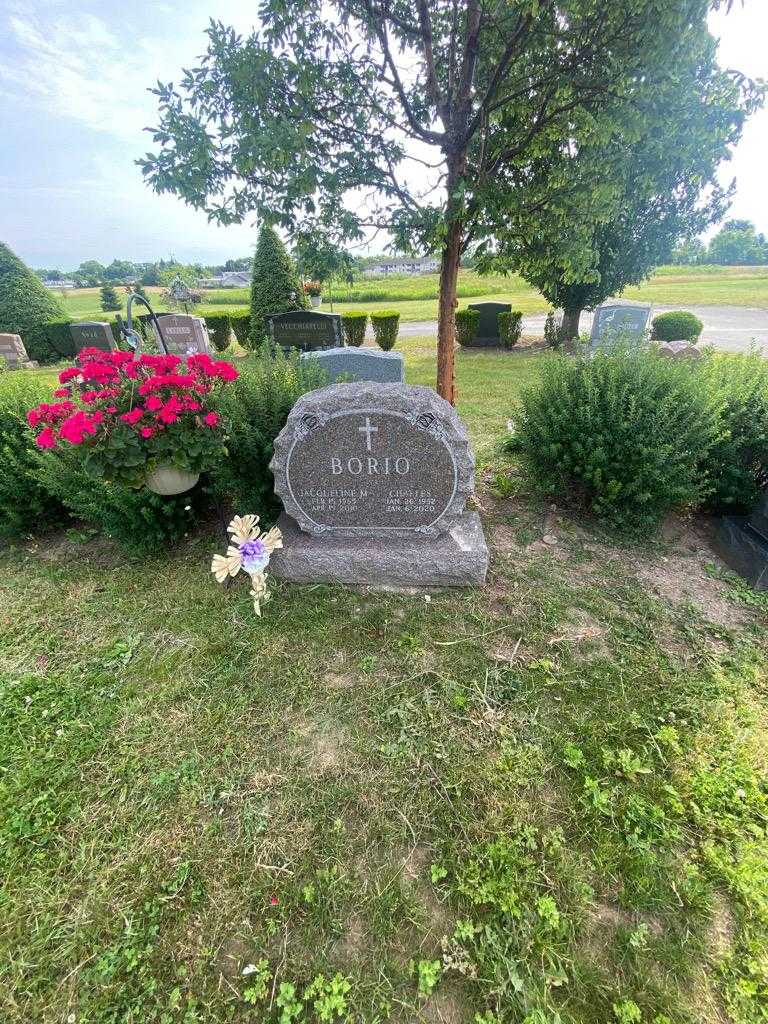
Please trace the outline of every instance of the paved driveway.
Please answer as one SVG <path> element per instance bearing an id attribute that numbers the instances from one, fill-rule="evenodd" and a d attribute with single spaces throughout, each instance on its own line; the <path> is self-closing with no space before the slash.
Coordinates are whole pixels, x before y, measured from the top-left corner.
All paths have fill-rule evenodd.
<path id="1" fill-rule="evenodd" d="M 753 339 L 763 351 L 768 353 L 768 309 L 731 306 L 653 306 L 652 315 L 674 309 L 685 308 L 699 317 L 705 325 L 700 343 L 709 344 L 726 351 L 746 351 Z M 401 336 L 411 336 L 436 334 L 437 326 L 435 321 L 402 323 L 400 327 Z M 546 314 L 535 314 L 524 317 L 523 328 L 525 333 L 542 333 Z M 582 332 L 591 329 L 592 314 L 585 311 L 582 315 L 580 325 Z"/>

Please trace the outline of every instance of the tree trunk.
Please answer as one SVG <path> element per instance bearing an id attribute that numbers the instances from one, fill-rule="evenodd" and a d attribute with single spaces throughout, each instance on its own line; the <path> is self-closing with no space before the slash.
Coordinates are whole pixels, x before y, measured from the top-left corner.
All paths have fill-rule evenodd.
<path id="1" fill-rule="evenodd" d="M 460 260 L 462 233 L 461 222 L 455 221 L 449 224 L 448 231 L 442 252 L 441 262 L 438 314 L 437 383 L 438 394 L 453 405 L 455 401 L 454 370 L 455 327 L 455 309 L 457 305 L 457 280 Z"/>
<path id="2" fill-rule="evenodd" d="M 562 333 L 562 341 L 567 345 L 571 343 L 579 337 L 579 325 L 582 308 L 566 308 L 564 310 L 561 329 Z"/>

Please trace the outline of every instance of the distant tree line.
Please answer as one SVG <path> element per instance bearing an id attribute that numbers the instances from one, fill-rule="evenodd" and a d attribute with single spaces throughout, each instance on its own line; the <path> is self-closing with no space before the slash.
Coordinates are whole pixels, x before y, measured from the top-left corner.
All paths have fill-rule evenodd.
<path id="1" fill-rule="evenodd" d="M 96 287 L 106 283 L 117 284 L 135 283 L 144 286 L 166 286 L 174 277 L 179 276 L 190 283 L 201 277 L 207 277 L 230 271 L 251 271 L 252 257 L 247 256 L 237 259 L 231 259 L 220 265 L 204 265 L 199 263 L 185 264 L 172 258 L 151 262 L 133 262 L 128 260 L 116 259 L 106 266 L 95 260 L 84 261 L 74 270 L 66 271 L 56 268 L 38 268 L 35 272 L 41 280 L 69 280 L 81 287 Z"/>
<path id="2" fill-rule="evenodd" d="M 717 265 L 746 265 L 751 266 L 768 264 L 768 240 L 763 233 L 757 233 L 754 224 L 747 220 L 733 219 L 725 222 L 720 230 L 710 241 L 708 245 L 696 238 L 685 242 L 674 249 L 671 262 L 678 265 L 712 264 Z"/>

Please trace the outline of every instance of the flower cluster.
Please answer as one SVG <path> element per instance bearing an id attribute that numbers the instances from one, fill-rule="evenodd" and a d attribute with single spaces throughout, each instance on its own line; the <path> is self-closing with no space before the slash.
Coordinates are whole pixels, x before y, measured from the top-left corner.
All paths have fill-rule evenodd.
<path id="1" fill-rule="evenodd" d="M 203 471 L 223 442 L 224 424 L 213 406 L 217 388 L 239 377 L 231 363 L 202 354 L 189 355 L 184 362 L 179 356 L 142 354 L 86 348 L 77 355 L 77 364 L 59 373 L 60 387 L 53 393 L 58 402 L 42 403 L 26 415 L 40 449 L 53 449 L 60 443 L 86 447 L 88 460 L 100 475 L 139 484 L 150 462 L 167 461 L 194 471 Z"/>
<path id="2" fill-rule="evenodd" d="M 320 282 L 312 280 L 314 281 L 308 281 L 303 283 L 303 289 L 306 295 L 317 297 L 321 295 L 322 287 Z"/>
<path id="3" fill-rule="evenodd" d="M 233 578 L 242 570 L 250 576 L 252 587 L 250 593 L 256 614 L 261 616 L 261 604 L 267 602 L 271 596 L 268 590 L 265 571 L 274 550 L 284 547 L 281 532 L 276 526 L 263 534 L 258 526 L 259 516 L 250 514 L 245 516 L 235 516 L 228 528 L 232 542 L 228 547 L 226 555 L 213 555 L 211 570 L 218 582 L 223 583 L 229 578 Z"/>

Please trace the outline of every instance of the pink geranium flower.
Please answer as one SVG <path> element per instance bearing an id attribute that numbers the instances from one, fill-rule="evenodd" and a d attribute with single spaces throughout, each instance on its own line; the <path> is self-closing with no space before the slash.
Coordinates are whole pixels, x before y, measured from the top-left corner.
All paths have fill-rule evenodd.
<path id="1" fill-rule="evenodd" d="M 219 415 L 215 412 L 211 412 L 202 418 L 205 425 L 211 428 L 215 428 L 219 422 Z"/>
<path id="2" fill-rule="evenodd" d="M 55 447 L 56 443 L 56 438 L 53 430 L 50 426 L 44 428 L 36 438 L 36 444 L 41 449 L 50 449 Z"/>

